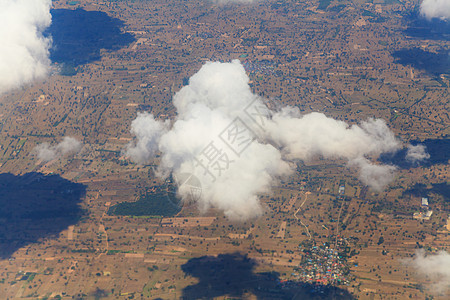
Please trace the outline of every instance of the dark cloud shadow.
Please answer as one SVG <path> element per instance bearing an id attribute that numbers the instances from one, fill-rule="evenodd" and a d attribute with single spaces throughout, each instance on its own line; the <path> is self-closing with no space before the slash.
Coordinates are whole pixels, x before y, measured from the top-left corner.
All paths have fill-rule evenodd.
<path id="1" fill-rule="evenodd" d="M 406 14 L 403 18 L 407 25 L 406 29 L 404 31 L 404 35 L 414 38 L 420 39 L 439 40 L 450 41 L 450 22 L 442 20 L 435 18 L 431 20 L 426 19 L 419 14 L 418 10 L 413 11 L 413 12 Z"/>
<path id="2" fill-rule="evenodd" d="M 446 182 L 444 182 L 440 183 L 432 184 L 428 186 L 424 184 L 418 183 L 408 189 L 404 191 L 403 195 L 411 195 L 415 197 L 430 197 L 431 194 L 437 194 L 442 196 L 445 202 L 450 202 L 450 184 Z"/>
<path id="3" fill-rule="evenodd" d="M 406 66 L 409 65 L 417 69 L 425 71 L 436 76 L 442 74 L 450 74 L 450 52 L 447 48 L 437 52 L 432 52 L 417 48 L 412 48 L 410 49 L 403 49 L 393 52 L 393 56 L 396 62 Z M 403 19 L 406 26 L 404 33 L 407 36 L 414 39 L 450 41 L 450 22 L 435 18 L 431 20 L 428 20 L 421 16 L 419 12 L 419 5 L 412 11 L 404 14 Z"/>
<path id="4" fill-rule="evenodd" d="M 52 19 L 52 23 L 45 34 L 51 36 L 53 40 L 53 45 L 50 52 L 50 57 L 53 62 L 70 64 L 75 67 L 79 65 L 101 59 L 100 49 L 116 50 L 128 45 L 135 40 L 132 34 L 122 32 L 123 21 L 109 16 L 106 13 L 98 11 L 86 11 L 82 9 L 68 10 L 70 9 L 51 9 Z"/>
<path id="5" fill-rule="evenodd" d="M 421 48 L 413 48 L 411 49 L 403 49 L 393 52 L 393 56 L 395 60 L 395 62 L 406 66 L 410 65 L 416 69 L 422 70 L 434 75 L 446 74 L 450 74 L 450 50 L 442 50 L 436 53 L 420 49 Z"/>
<path id="6" fill-rule="evenodd" d="M 38 242 L 42 239 L 55 237 L 69 226 L 77 223 L 83 212 L 79 205 L 86 192 L 86 186 L 66 180 L 58 175 L 47 175 L 33 172 L 18 176 L 8 173 L 0 174 L 0 260 L 10 257 L 16 250 L 29 244 Z"/>
<path id="7" fill-rule="evenodd" d="M 438 164 L 447 164 L 450 158 L 450 154 L 448 149 L 450 149 L 450 137 L 445 139 L 429 139 L 422 141 L 410 141 L 410 144 L 415 145 L 421 144 L 426 146 L 426 152 L 430 154 L 430 158 L 423 161 L 419 163 L 414 163 L 410 161 L 406 160 L 407 148 L 404 148 L 394 153 L 387 153 L 380 155 L 379 161 L 380 161 L 386 164 L 392 164 L 397 166 L 402 169 L 407 169 L 414 168 L 419 166 L 428 167 Z"/>
<path id="8" fill-rule="evenodd" d="M 275 272 L 255 273 L 254 270 L 256 262 L 245 255 L 237 253 L 214 256 L 205 256 L 189 260 L 186 264 L 182 265 L 182 269 L 186 275 L 198 278 L 199 282 L 183 289 L 182 299 L 211 299 L 215 297 L 227 296 L 233 298 L 244 298 L 250 294 L 254 294 L 259 299 L 354 299 L 354 297 L 346 290 L 331 286 L 320 286 L 307 283 L 289 282 L 280 283 L 279 274 Z"/>

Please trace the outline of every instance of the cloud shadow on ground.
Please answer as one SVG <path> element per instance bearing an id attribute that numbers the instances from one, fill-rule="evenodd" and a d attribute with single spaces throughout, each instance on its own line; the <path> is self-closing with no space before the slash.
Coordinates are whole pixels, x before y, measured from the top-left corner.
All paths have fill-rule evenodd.
<path id="1" fill-rule="evenodd" d="M 429 20 L 426 19 L 419 14 L 418 10 L 411 12 L 406 14 L 403 18 L 407 26 L 404 32 L 405 35 L 410 37 L 419 39 L 436 40 L 450 41 L 450 22 L 436 18 Z"/>
<path id="2" fill-rule="evenodd" d="M 382 163 L 387 164 L 392 164 L 397 166 L 402 169 L 408 169 L 422 166 L 423 167 L 429 167 L 438 164 L 447 164 L 450 158 L 450 154 L 447 149 L 450 149 L 450 141 L 449 137 L 444 139 L 429 139 L 422 141 L 411 141 L 410 143 L 415 146 L 421 144 L 426 146 L 426 152 L 430 154 L 430 158 L 423 161 L 419 163 L 414 163 L 410 161 L 406 160 L 407 149 L 406 147 L 394 153 L 385 153 L 381 155 L 379 159 Z"/>
<path id="3" fill-rule="evenodd" d="M 450 51 L 442 49 L 438 52 L 434 52 L 423 50 L 419 48 L 412 48 L 410 49 L 403 49 L 393 52 L 393 56 L 396 63 L 402 64 L 404 66 L 411 66 L 416 69 L 425 71 L 436 76 L 443 74 L 450 74 Z"/>
<path id="4" fill-rule="evenodd" d="M 8 173 L 0 174 L 0 259 L 8 258 L 20 248 L 47 238 L 55 238 L 64 230 L 78 222 L 83 213 L 80 204 L 86 193 L 86 186 L 66 180 L 58 175 L 46 175 L 39 173 L 33 172 L 22 175 L 15 175 Z"/>
<path id="5" fill-rule="evenodd" d="M 355 299 L 348 291 L 337 287 L 316 285 L 307 283 L 285 281 L 281 284 L 278 272 L 273 272 L 255 273 L 254 269 L 258 265 L 255 261 L 239 253 L 233 253 L 231 254 L 223 254 L 216 256 L 205 256 L 191 259 L 181 267 L 185 274 L 197 278 L 199 282 L 183 289 L 182 299 L 211 299 L 215 297 L 219 297 L 226 296 L 234 298 L 244 298 L 250 294 L 254 295 L 259 299 Z"/>
<path id="6" fill-rule="evenodd" d="M 105 12 L 97 11 L 88 11 L 81 9 L 69 10 L 71 9 L 51 9 L 52 19 L 52 23 L 45 34 L 52 37 L 53 43 L 50 53 L 51 62 L 70 64 L 74 67 L 83 64 L 101 59 L 100 49 L 115 50 L 125 47 L 134 42 L 135 38 L 129 33 L 125 33 L 120 30 L 124 24 L 121 20 L 108 16 Z"/>

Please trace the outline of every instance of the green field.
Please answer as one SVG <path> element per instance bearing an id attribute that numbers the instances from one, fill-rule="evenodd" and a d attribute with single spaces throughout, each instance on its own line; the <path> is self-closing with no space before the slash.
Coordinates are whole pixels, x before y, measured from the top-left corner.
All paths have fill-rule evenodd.
<path id="1" fill-rule="evenodd" d="M 324 10 L 330 5 L 331 1 L 332 0 L 320 0 L 319 3 L 318 9 L 320 10 Z"/>
<path id="2" fill-rule="evenodd" d="M 175 197 L 169 197 L 166 192 L 162 191 L 162 192 L 151 193 L 147 193 L 141 196 L 139 200 L 135 202 L 123 202 L 113 206 L 109 209 L 108 214 L 112 215 L 131 216 L 157 216 L 168 217 L 176 215 L 181 209 L 178 204 L 179 204 Z"/>

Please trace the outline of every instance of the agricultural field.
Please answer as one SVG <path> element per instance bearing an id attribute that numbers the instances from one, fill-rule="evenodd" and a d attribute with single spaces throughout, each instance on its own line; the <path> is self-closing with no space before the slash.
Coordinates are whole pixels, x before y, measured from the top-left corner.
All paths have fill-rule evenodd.
<path id="1" fill-rule="evenodd" d="M 423 23 L 417 16 L 418 0 L 389 1 L 355 0 L 256 1 L 252 5 L 230 4 L 222 6 L 213 1 L 53 1 L 54 41 L 62 46 L 53 52 L 52 72 L 49 77 L 0 96 L 0 290 L 4 299 L 411 299 L 448 299 L 448 290 L 437 292 L 433 289 L 433 278 L 421 277 L 410 261 L 420 249 L 432 253 L 450 250 L 449 136 L 450 132 L 449 102 L 450 70 L 448 64 L 438 62 L 450 44 L 444 23 Z M 124 154 L 134 136 L 129 129 L 138 113 L 150 112 L 159 120 L 172 120 L 177 116 L 172 98 L 207 61 L 228 61 L 239 59 L 248 74 L 251 91 L 275 107 L 290 105 L 298 108 L 301 113 L 317 112 L 352 125 L 371 118 L 383 118 L 400 142 L 425 145 L 431 158 L 422 165 L 410 164 L 404 158 L 407 150 L 373 159 L 398 166 L 394 180 L 382 192 L 368 188 L 358 178 L 358 172 L 344 159 L 315 156 L 306 161 L 291 161 L 292 174 L 278 179 L 268 191 L 258 196 L 262 206 L 262 216 L 244 221 L 231 220 L 218 208 L 201 209 L 195 202 L 184 202 L 177 199 L 174 183 L 160 176 L 161 155 L 156 154 L 149 163 L 137 164 Z M 35 147 L 43 143 L 55 145 L 66 136 L 74 137 L 83 144 L 78 153 L 44 161 L 37 157 Z M 413 219 L 413 213 L 433 210 L 430 220 Z M 425 196 L 430 201 L 427 208 L 420 203 Z M 424 26 L 428 26 L 431 36 L 424 36 Z M 107 24 L 99 33 L 99 24 Z"/>

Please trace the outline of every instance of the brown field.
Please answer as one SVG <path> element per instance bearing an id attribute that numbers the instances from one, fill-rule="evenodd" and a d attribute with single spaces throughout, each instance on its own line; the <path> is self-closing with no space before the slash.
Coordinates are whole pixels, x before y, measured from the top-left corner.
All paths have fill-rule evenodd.
<path id="1" fill-rule="evenodd" d="M 417 0 L 391 1 L 331 1 L 329 9 L 317 10 L 318 1 L 260 1 L 253 5 L 218 6 L 209 1 L 122 1 L 96 2 L 82 0 L 73 6 L 64 1 L 53 1 L 54 8 L 75 9 L 103 12 L 124 22 L 122 31 L 134 34 L 135 42 L 120 49 L 100 50 L 101 59 L 80 65 L 75 76 L 53 75 L 43 80 L 0 96 L 0 175 L 11 174 L 24 188 L 42 174 L 55 174 L 87 189 L 77 206 L 77 220 L 60 225 L 57 218 L 40 222 L 24 217 L 11 222 L 6 215 L 0 215 L 0 250 L 5 254 L 0 260 L 0 290 L 4 299 L 171 299 L 193 296 L 190 291 L 204 292 L 200 298 L 291 299 L 309 299 L 298 286 L 299 274 L 303 271 L 304 245 L 313 241 L 318 245 L 348 248 L 349 283 L 336 286 L 360 299 L 448 299 L 448 294 L 436 294 L 427 279 L 418 275 L 416 269 L 404 262 L 420 248 L 430 252 L 450 249 L 450 206 L 445 195 L 433 191 L 429 193 L 430 207 L 434 212 L 430 220 L 413 220 L 412 213 L 421 209 L 420 196 L 409 192 L 418 182 L 430 190 L 434 184 L 449 183 L 449 163 L 398 170 L 395 179 L 384 192 L 375 192 L 362 185 L 345 161 L 315 157 L 306 162 L 293 162 L 298 168 L 290 177 L 281 179 L 268 194 L 260 195 L 265 213 L 257 219 L 233 223 L 215 208 L 201 214 L 195 205 L 187 206 L 174 218 L 116 216 L 107 214 L 109 207 L 121 202 L 134 202 L 146 191 L 156 190 L 164 182 L 154 174 L 160 157 L 146 165 L 137 165 L 126 159 L 121 152 L 131 139 L 130 124 L 138 112 L 149 111 L 160 119 L 175 118 L 173 96 L 206 61 L 238 59 L 272 67 L 249 72 L 251 91 L 268 99 L 278 99 L 282 105 L 297 106 L 302 113 L 317 111 L 353 125 L 372 117 L 383 118 L 401 141 L 447 138 L 450 133 L 448 75 L 434 75 L 423 69 L 397 63 L 392 55 L 395 50 L 418 47 L 432 52 L 450 47 L 446 39 L 422 39 L 405 36 L 406 21 L 404 16 L 418 4 Z M 84 143 L 80 154 L 44 162 L 38 160 L 31 150 L 38 144 L 59 142 L 63 136 L 74 136 Z M 44 202 L 54 198 L 63 201 L 71 192 L 57 186 L 44 187 L 32 191 Z M 226 268 L 227 259 L 240 268 L 239 283 L 229 279 L 238 275 Z M 345 181 L 345 196 L 337 197 L 341 180 Z M 26 180 L 20 176 L 34 172 L 43 173 Z M 29 191 L 23 198 L 33 198 Z M 227 285 L 240 287 L 227 290 Z M 233 295 L 241 287 L 243 293 Z M 58 224 L 61 230 L 51 231 Z"/>
<path id="2" fill-rule="evenodd" d="M 190 217 L 182 218 L 184 217 L 180 217 L 178 218 L 163 218 L 161 221 L 161 226 L 166 227 L 184 227 L 203 226 L 209 226 L 215 221 L 216 217 Z"/>

